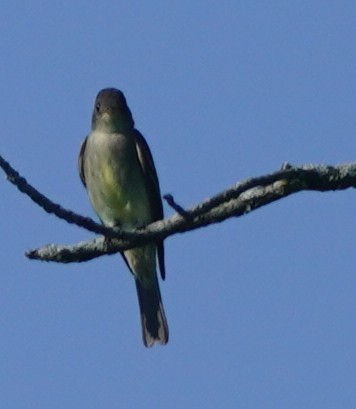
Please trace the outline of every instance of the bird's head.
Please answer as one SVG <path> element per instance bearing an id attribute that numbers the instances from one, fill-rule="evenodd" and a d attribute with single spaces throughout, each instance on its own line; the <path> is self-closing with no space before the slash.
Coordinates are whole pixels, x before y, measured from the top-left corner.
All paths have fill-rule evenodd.
<path id="1" fill-rule="evenodd" d="M 92 117 L 92 130 L 100 130 L 108 132 L 124 132 L 133 129 L 134 123 L 131 112 L 127 105 L 126 99 L 122 91 L 112 88 L 107 88 L 100 91 L 97 95 L 94 106 Z"/>

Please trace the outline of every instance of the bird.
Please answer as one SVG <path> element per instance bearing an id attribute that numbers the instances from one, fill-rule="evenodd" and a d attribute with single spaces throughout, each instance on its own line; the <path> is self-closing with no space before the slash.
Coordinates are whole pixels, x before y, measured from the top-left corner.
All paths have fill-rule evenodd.
<path id="1" fill-rule="evenodd" d="M 130 231 L 143 227 L 155 221 L 163 219 L 163 208 L 158 177 L 150 149 L 143 135 L 137 130 L 130 110 L 123 92 L 115 88 L 104 88 L 97 94 L 92 114 L 91 131 L 81 144 L 78 162 L 79 176 L 88 194 L 91 205 L 103 225 Z M 163 239 L 155 242 L 151 242 L 120 252 L 134 278 L 139 304 L 143 343 L 147 348 L 157 344 L 165 345 L 168 341 L 169 331 L 161 296 L 156 267 L 157 259 L 161 276 L 165 280 L 165 257 Z"/>

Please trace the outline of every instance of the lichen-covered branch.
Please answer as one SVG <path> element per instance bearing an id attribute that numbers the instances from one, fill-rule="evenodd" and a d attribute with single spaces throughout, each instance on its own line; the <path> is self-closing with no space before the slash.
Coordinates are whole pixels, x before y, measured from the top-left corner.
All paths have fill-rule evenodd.
<path id="1" fill-rule="evenodd" d="M 9 180 L 34 201 L 48 212 L 88 230 L 103 235 L 108 239 L 101 238 L 68 246 L 60 245 L 51 245 L 27 252 L 27 258 L 66 263 L 86 261 L 105 254 L 113 254 L 151 240 L 166 238 L 174 234 L 185 232 L 223 221 L 229 218 L 241 216 L 267 204 L 301 191 L 324 191 L 343 190 L 356 187 L 356 164 L 347 164 L 334 166 L 318 165 L 308 165 L 297 167 L 287 164 L 283 165 L 282 169 L 270 174 L 254 178 L 241 182 L 217 195 L 202 202 L 190 209 L 185 209 L 175 201 L 172 195 L 165 195 L 168 204 L 178 212 L 170 218 L 153 223 L 143 229 L 130 232 L 106 228 L 96 223 L 92 220 L 69 211 L 52 202 L 30 185 L 0 156 L 0 166 L 5 172 Z"/>

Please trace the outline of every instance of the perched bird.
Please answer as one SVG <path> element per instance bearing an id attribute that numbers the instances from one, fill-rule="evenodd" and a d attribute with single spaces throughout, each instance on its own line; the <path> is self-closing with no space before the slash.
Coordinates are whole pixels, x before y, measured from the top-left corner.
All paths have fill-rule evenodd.
<path id="1" fill-rule="evenodd" d="M 92 124 L 91 131 L 81 145 L 78 163 L 80 178 L 87 190 L 91 204 L 103 224 L 110 227 L 119 227 L 126 230 L 130 230 L 144 226 L 152 222 L 163 218 L 163 209 L 158 178 L 150 149 L 142 134 L 135 128 L 133 118 L 123 93 L 115 88 L 108 88 L 100 91 L 96 98 L 92 116 Z M 164 252 L 163 241 L 149 243 L 126 251 L 121 253 L 135 280 L 140 310 L 143 338 L 143 342 L 147 348 L 157 343 L 164 344 L 168 342 L 169 332 L 161 298 L 156 269 L 156 255 L 162 279 L 165 278 Z"/>

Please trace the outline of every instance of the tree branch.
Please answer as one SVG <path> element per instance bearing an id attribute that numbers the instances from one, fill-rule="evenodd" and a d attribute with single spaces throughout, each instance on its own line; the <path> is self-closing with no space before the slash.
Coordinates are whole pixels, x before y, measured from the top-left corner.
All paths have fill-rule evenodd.
<path id="1" fill-rule="evenodd" d="M 172 195 L 166 195 L 165 197 L 170 206 L 175 209 L 178 213 L 167 219 L 153 223 L 144 228 L 133 231 L 121 231 L 104 227 L 90 219 L 71 212 L 52 202 L 30 185 L 0 156 L 0 166 L 6 174 L 10 182 L 17 186 L 19 190 L 27 195 L 46 211 L 97 234 L 102 234 L 111 240 L 100 238 L 70 246 L 50 245 L 27 252 L 26 256 L 31 259 L 66 263 L 87 261 L 105 254 L 112 254 L 153 240 L 164 239 L 172 235 L 185 232 L 223 221 L 229 218 L 241 216 L 270 203 L 300 191 L 325 191 L 344 190 L 356 186 L 356 164 L 347 164 L 334 166 L 318 165 L 308 165 L 297 167 L 286 164 L 280 170 L 270 174 L 246 180 L 203 202 L 188 210 L 176 203 Z"/>
<path id="2" fill-rule="evenodd" d="M 66 221 L 71 224 L 74 224 L 87 230 L 98 234 L 102 234 L 110 238 L 120 238 L 130 240 L 133 235 L 129 232 L 120 232 L 119 229 L 114 229 L 108 228 L 97 223 L 88 217 L 84 217 L 69 210 L 65 209 L 58 204 L 55 203 L 42 194 L 29 183 L 0 155 L 0 166 L 6 174 L 7 179 L 19 189 L 23 193 L 24 193 L 33 201 L 46 211 L 47 213 L 56 215 L 57 217 Z"/>

